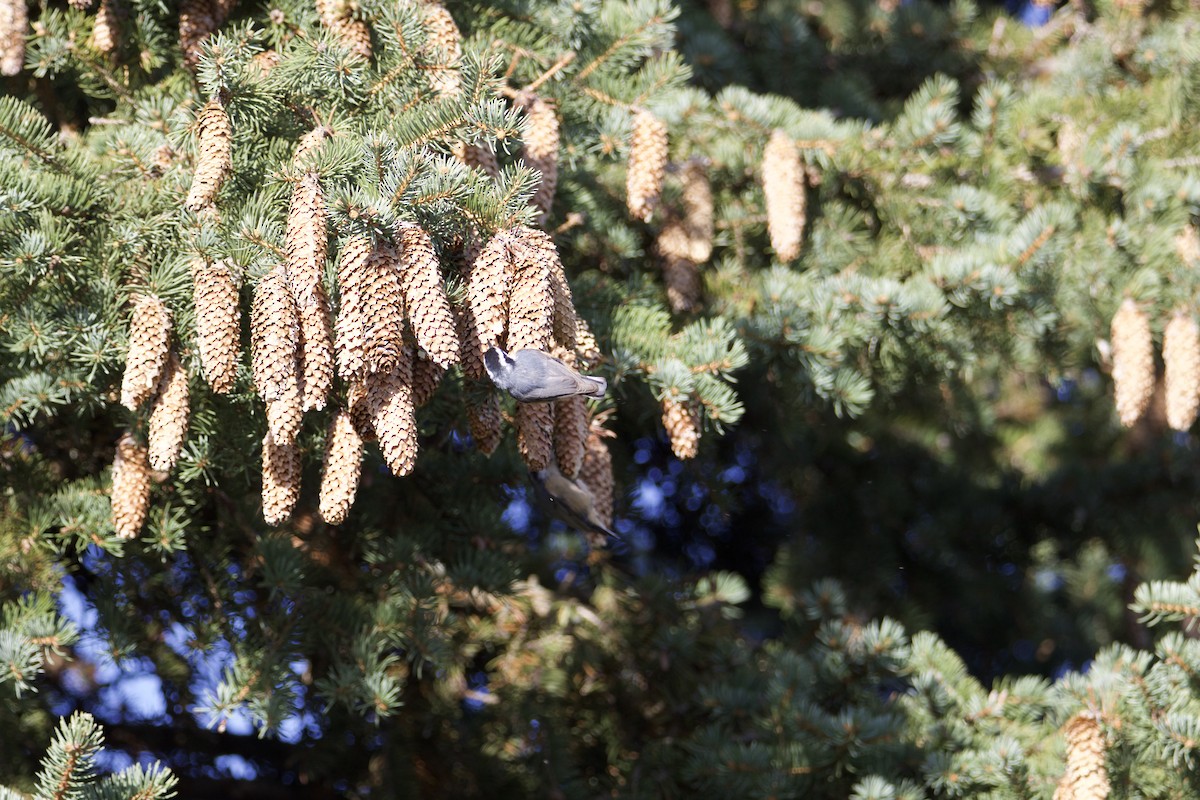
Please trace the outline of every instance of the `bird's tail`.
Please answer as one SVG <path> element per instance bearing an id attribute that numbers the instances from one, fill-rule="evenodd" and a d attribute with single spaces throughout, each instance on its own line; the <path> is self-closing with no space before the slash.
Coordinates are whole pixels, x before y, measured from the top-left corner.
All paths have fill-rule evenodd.
<path id="1" fill-rule="evenodd" d="M 607 390 L 607 383 L 606 379 L 592 376 L 583 376 L 585 380 L 594 385 L 592 390 L 586 393 L 590 396 L 600 398 L 604 397 Z"/>

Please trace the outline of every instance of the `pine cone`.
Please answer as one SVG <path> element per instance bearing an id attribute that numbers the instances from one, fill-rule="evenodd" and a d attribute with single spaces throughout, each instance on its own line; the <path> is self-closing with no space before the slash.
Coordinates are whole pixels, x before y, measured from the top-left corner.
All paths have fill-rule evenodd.
<path id="1" fill-rule="evenodd" d="M 493 236 L 483 248 L 473 262 L 468 279 L 469 316 L 464 322 L 474 334 L 470 343 L 477 346 L 478 357 L 464 358 L 464 367 L 470 377 L 482 379 L 484 375 L 482 354 L 491 346 L 499 344 L 504 334 L 508 319 L 508 298 L 513 259 L 511 248 L 514 239 L 511 233 L 504 231 Z"/>
<path id="2" fill-rule="evenodd" d="M 666 288 L 668 302 L 673 312 L 678 313 L 690 312 L 697 307 L 701 298 L 701 283 L 698 267 L 689 259 L 667 259 L 662 262 L 663 277 Z"/>
<path id="3" fill-rule="evenodd" d="M 401 280 L 400 256 L 390 243 L 379 243 L 367 263 L 366 276 L 362 290 L 364 330 L 364 367 L 368 373 L 391 372 L 399 360 L 403 342 L 405 306 Z"/>
<path id="4" fill-rule="evenodd" d="M 471 434 L 477 449 L 485 455 L 491 455 L 497 448 L 501 440 L 501 431 L 502 419 L 498 397 L 493 390 L 479 393 L 478 399 L 471 395 L 467 396 L 466 405 Z"/>
<path id="5" fill-rule="evenodd" d="M 299 450 L 294 444 L 277 444 L 269 430 L 262 442 L 262 496 L 263 514 L 266 524 L 274 526 L 283 523 L 291 515 L 299 497 L 301 478 L 301 462 Z"/>
<path id="6" fill-rule="evenodd" d="M 135 298 L 129 334 L 129 351 L 122 383 L 121 404 L 134 412 L 156 389 L 168 356 L 172 321 L 171 314 L 161 300 L 152 295 L 142 295 Z"/>
<path id="7" fill-rule="evenodd" d="M 368 236 L 356 235 L 349 238 L 340 249 L 338 266 L 339 308 L 336 323 L 336 349 L 338 373 L 344 380 L 349 381 L 365 373 L 366 319 L 364 311 L 364 295 L 368 273 L 368 267 L 373 251 L 372 242 Z"/>
<path id="8" fill-rule="evenodd" d="M 240 332 L 239 294 L 231 262 L 219 261 L 211 264 L 199 262 L 192 271 L 198 347 L 205 377 L 214 392 L 222 394 L 230 392 L 234 388 L 239 360 Z"/>
<path id="9" fill-rule="evenodd" d="M 344 410 L 339 410 L 332 421 L 328 432 L 320 487 L 319 514 L 327 524 L 338 525 L 344 522 L 354 501 L 361 473 L 363 440 L 355 429 L 350 414 Z"/>
<path id="10" fill-rule="evenodd" d="M 684 211 L 683 224 L 689 243 L 689 259 L 696 265 L 705 264 L 711 256 L 713 244 L 714 222 L 714 203 L 706 168 L 696 160 L 688 161 L 682 173 Z"/>
<path id="11" fill-rule="evenodd" d="M 351 380 L 347 389 L 347 409 L 355 429 L 364 442 L 373 442 L 377 440 L 374 430 L 366 385 L 363 381 Z"/>
<path id="12" fill-rule="evenodd" d="M 327 256 L 328 244 L 326 226 L 326 210 L 323 190 L 316 173 L 307 173 L 293 189 L 286 228 L 287 277 L 297 304 L 302 307 L 314 301 L 315 290 L 321 286 Z"/>
<path id="13" fill-rule="evenodd" d="M 601 435 L 608 433 L 593 421 L 586 443 L 586 451 L 577 480 L 584 484 L 592 492 L 596 513 L 606 527 L 611 527 L 613 520 L 614 496 L 614 479 L 611 454 Z"/>
<path id="14" fill-rule="evenodd" d="M 232 170 L 232 130 L 229 118 L 221 102 L 213 97 L 201 110 L 197 119 L 197 153 L 196 170 L 192 185 L 184 205 L 186 209 L 196 212 L 213 205 L 216 196 L 223 182 Z"/>
<path id="15" fill-rule="evenodd" d="M 1200 264 L 1200 231 L 1193 225 L 1189 224 L 1183 228 L 1175 238 L 1176 253 L 1184 265 L 1194 268 Z"/>
<path id="16" fill-rule="evenodd" d="M 795 144 L 782 130 L 775 129 L 765 149 L 762 167 L 762 181 L 767 213 L 768 231 L 772 246 L 780 260 L 786 262 L 793 260 L 799 256 L 806 219 L 805 212 L 806 202 L 803 173 L 799 150 Z"/>
<path id="17" fill-rule="evenodd" d="M 1133 299 L 1126 299 L 1113 318 L 1111 334 L 1112 338 L 1113 368 L 1112 373 L 1115 386 L 1115 404 L 1122 425 L 1129 427 L 1136 423 L 1149 405 L 1155 385 L 1155 367 L 1152 336 L 1148 318 L 1137 306 Z"/>
<path id="18" fill-rule="evenodd" d="M 518 228 L 515 232 L 520 243 L 529 247 L 529 257 L 543 264 L 549 279 L 553 302 L 552 334 L 555 341 L 562 347 L 569 351 L 573 351 L 576 345 L 577 316 L 569 283 L 555 244 L 548 234 L 540 230 L 529 228 Z"/>
<path id="19" fill-rule="evenodd" d="M 457 159 L 469 167 L 482 170 L 494 179 L 498 178 L 500 174 L 500 169 L 495 152 L 488 146 L 479 142 L 471 143 L 459 142 L 452 146 L 452 152 Z"/>
<path id="20" fill-rule="evenodd" d="M 212 0 L 184 0 L 180 6 L 179 27 L 180 46 L 185 66 L 191 70 L 196 69 L 200 56 L 200 45 L 218 26 L 217 13 Z"/>
<path id="21" fill-rule="evenodd" d="M 371 414 L 372 426 L 378 438 L 380 449 L 391 471 L 397 476 L 404 476 L 413 472 L 418 451 L 418 443 L 412 382 L 413 355 L 408 348 L 404 348 L 395 368 L 389 372 L 369 375 L 367 385 L 367 404 Z"/>
<path id="22" fill-rule="evenodd" d="M 164 472 L 172 470 L 178 458 L 187 433 L 189 418 L 189 389 L 187 372 L 177 356 L 172 352 L 161 377 L 149 420 L 149 464 L 153 470 Z"/>
<path id="23" fill-rule="evenodd" d="M 84 11 L 90 10 L 93 4 L 94 0 L 68 0 L 68 5 L 75 10 Z"/>
<path id="24" fill-rule="evenodd" d="M 370 31 L 365 23 L 352 17 L 347 2 L 343 0 L 316 0 L 316 7 L 321 23 L 338 37 L 351 51 L 366 59 L 370 59 L 372 52 Z"/>
<path id="25" fill-rule="evenodd" d="M 295 302 L 288 288 L 282 267 L 277 267 L 260 281 L 255 291 L 251 314 L 252 363 L 255 386 L 267 404 L 268 428 L 280 446 L 292 444 L 299 429 L 302 413 L 302 392 L 299 359 L 300 327 Z"/>
<path id="26" fill-rule="evenodd" d="M 537 223 L 544 226 L 552 205 L 557 185 L 559 143 L 559 122 L 554 108 L 536 94 L 524 93 L 517 98 L 517 104 L 525 111 L 526 131 L 524 138 L 523 158 L 526 165 L 540 172 L 541 178 L 530 202 L 538 211 Z"/>
<path id="27" fill-rule="evenodd" d="M 1173 430 L 1188 431 L 1195 421 L 1200 400 L 1200 330 L 1190 313 L 1182 312 L 1176 314 L 1165 328 L 1163 340 L 1163 357 L 1165 364 L 1166 413 L 1168 423 Z"/>
<path id="28" fill-rule="evenodd" d="M 29 24 L 26 0 L 0 0 L 0 76 L 14 76 L 20 74 L 23 68 Z"/>
<path id="29" fill-rule="evenodd" d="M 567 477 L 574 478 L 579 472 L 585 455 L 588 432 L 588 414 L 586 402 L 582 396 L 573 396 L 560 399 L 554 402 L 554 450 L 559 469 Z"/>
<path id="30" fill-rule="evenodd" d="M 1054 800 L 1104 800 L 1109 796 L 1110 788 L 1106 763 L 1106 744 L 1103 732 L 1094 715 L 1088 712 L 1081 712 L 1073 717 L 1063 729 L 1067 742 L 1066 770 L 1054 793 Z"/>
<path id="31" fill-rule="evenodd" d="M 446 371 L 446 368 L 426 358 L 419 357 L 414 361 L 413 374 L 413 383 L 414 403 L 418 408 L 424 406 L 432 399 Z"/>
<path id="32" fill-rule="evenodd" d="M 679 400 L 671 394 L 662 399 L 663 415 L 663 423 L 670 439 L 672 450 L 676 457 L 682 460 L 694 458 L 697 454 L 701 432 L 699 418 L 691 403 Z"/>
<path id="33" fill-rule="evenodd" d="M 548 466 L 553 455 L 554 403 L 517 403 L 515 420 L 518 436 L 518 449 L 529 470 L 536 472 L 544 469 Z"/>
<path id="34" fill-rule="evenodd" d="M 438 97 L 451 97 L 461 94 L 461 82 L 458 66 L 462 55 L 461 34 L 452 16 L 442 5 L 430 2 L 422 6 L 427 37 L 425 49 L 425 53 L 431 66 L 428 70 L 431 85 Z"/>
<path id="35" fill-rule="evenodd" d="M 459 362 L 459 343 L 453 314 L 444 291 L 438 259 L 430 235 L 415 225 L 404 225 L 400 231 L 403 274 L 404 303 L 418 344 L 433 361 L 447 368 Z"/>
<path id="36" fill-rule="evenodd" d="M 331 328 L 329 305 L 323 287 L 318 286 L 315 295 L 315 302 L 300 307 L 299 314 L 301 330 L 301 350 L 300 355 L 302 392 L 302 407 L 304 411 L 324 409 L 332 389 L 334 370 L 333 337 Z"/>
<path id="37" fill-rule="evenodd" d="M 603 357 L 594 335 L 585 319 L 577 316 L 577 339 L 575 351 L 579 359 L 587 366 L 598 364 Z"/>
<path id="38" fill-rule="evenodd" d="M 644 221 L 649 220 L 658 201 L 668 157 L 668 130 L 663 122 L 645 110 L 637 110 L 634 115 L 632 134 L 627 171 L 627 207 L 632 217 Z"/>
<path id="39" fill-rule="evenodd" d="M 149 505 L 152 478 L 147 448 L 136 441 L 132 434 L 127 431 L 118 442 L 112 469 L 111 486 L 111 501 L 113 525 L 118 536 L 126 540 L 137 536 L 144 524 Z"/>
<path id="40" fill-rule="evenodd" d="M 120 18 L 116 5 L 116 0 L 100 0 L 100 4 L 95 17 L 93 26 L 92 43 L 96 50 L 107 55 L 115 53 L 119 47 L 120 29 Z"/>
<path id="41" fill-rule="evenodd" d="M 512 282 L 508 304 L 508 323 L 507 350 L 514 352 L 524 349 L 532 349 L 548 352 L 553 334 L 553 322 L 555 306 L 550 276 L 550 264 L 545 252 L 522 241 L 516 241 L 512 246 L 515 274 Z"/>
<path id="42" fill-rule="evenodd" d="M 319 126 L 304 135 L 300 140 L 293 158 L 293 164 L 298 167 L 305 165 L 306 159 L 321 147 L 331 134 L 330 128 Z"/>

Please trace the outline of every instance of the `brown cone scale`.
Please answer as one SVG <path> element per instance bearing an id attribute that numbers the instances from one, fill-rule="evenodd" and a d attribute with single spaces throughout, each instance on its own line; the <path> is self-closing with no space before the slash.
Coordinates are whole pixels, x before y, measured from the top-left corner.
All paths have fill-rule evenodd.
<path id="1" fill-rule="evenodd" d="M 148 511 L 152 479 L 147 448 L 136 440 L 131 433 L 125 433 L 118 443 L 112 469 L 111 494 L 112 520 L 117 535 L 125 540 L 136 537 L 143 527 Z"/>
<path id="2" fill-rule="evenodd" d="M 135 410 L 152 395 L 157 387 L 168 356 L 172 323 L 171 314 L 160 299 L 152 295 L 141 295 L 135 298 L 129 333 L 129 350 L 122 382 L 121 399 L 122 405 L 131 410 Z"/>

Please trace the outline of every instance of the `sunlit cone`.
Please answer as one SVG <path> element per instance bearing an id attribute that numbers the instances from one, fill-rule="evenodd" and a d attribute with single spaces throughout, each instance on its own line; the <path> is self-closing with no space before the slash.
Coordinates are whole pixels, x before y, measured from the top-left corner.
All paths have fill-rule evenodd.
<path id="1" fill-rule="evenodd" d="M 604 525 L 611 527 L 613 520 L 614 496 L 614 480 L 611 454 L 603 437 L 608 432 L 593 421 L 585 445 L 585 453 L 581 468 L 577 479 L 588 487 L 592 493 L 596 511 Z"/>
<path id="2" fill-rule="evenodd" d="M 197 118 L 197 146 L 196 169 L 192 185 L 185 203 L 185 208 L 197 212 L 212 205 L 221 186 L 232 169 L 232 130 L 229 118 L 221 102 L 213 97 L 201 110 Z"/>
<path id="3" fill-rule="evenodd" d="M 515 421 L 518 437 L 518 450 L 530 471 L 540 471 L 548 466 L 553 455 L 554 405 L 550 403 L 517 403 Z"/>
<path id="4" fill-rule="evenodd" d="M 378 438 L 380 450 L 390 470 L 397 476 L 406 476 L 414 470 L 418 449 L 418 443 L 414 401 L 412 387 L 412 355 L 406 347 L 394 368 L 390 372 L 370 374 L 367 383 L 367 404 L 371 414 L 372 426 Z"/>
<path id="5" fill-rule="evenodd" d="M 303 410 L 300 366 L 299 362 L 300 328 L 296 306 L 281 267 L 276 267 L 261 280 L 255 290 L 251 316 L 252 363 L 255 386 L 267 404 L 268 427 L 278 445 L 292 444 L 299 429 Z"/>
<path id="6" fill-rule="evenodd" d="M 183 0 L 179 14 L 179 28 L 180 48 L 183 54 L 184 64 L 190 69 L 196 69 L 200 56 L 200 45 L 218 26 L 217 11 L 212 0 Z"/>
<path id="7" fill-rule="evenodd" d="M 71 8 L 81 11 L 86 11 L 90 10 L 95 0 L 68 0 L 68 3 Z"/>
<path id="8" fill-rule="evenodd" d="M 1175 315 L 1165 328 L 1163 340 L 1163 358 L 1165 365 L 1166 414 L 1168 423 L 1172 429 L 1183 431 L 1190 429 L 1195 421 L 1200 400 L 1200 330 L 1191 314 L 1184 312 Z"/>
<path id="9" fill-rule="evenodd" d="M 684 206 L 683 225 L 689 244 L 689 259 L 698 266 L 707 262 L 711 256 L 713 244 L 714 222 L 714 202 L 706 167 L 698 161 L 692 160 L 684 167 L 681 178 L 683 187 L 682 195 Z"/>
<path id="10" fill-rule="evenodd" d="M 171 353 L 164 369 L 150 415 L 148 437 L 149 464 L 154 471 L 169 472 L 175 465 L 187 434 L 190 413 L 188 377 L 186 370 L 176 355 Z"/>
<path id="11" fill-rule="evenodd" d="M 421 357 L 415 360 L 413 368 L 413 384 L 414 402 L 417 407 L 423 406 L 432 399 L 446 371 L 446 368 L 426 358 Z"/>
<path id="12" fill-rule="evenodd" d="M 539 272 L 543 267 L 548 277 L 553 301 L 552 335 L 555 342 L 568 351 L 573 351 L 576 346 L 576 338 L 577 318 L 571 290 L 556 246 L 550 236 L 543 231 L 530 228 L 518 228 L 515 232 L 521 244 L 528 247 L 526 256 L 539 262 Z"/>
<path id="13" fill-rule="evenodd" d="M 475 333 L 471 340 L 478 347 L 479 357 L 464 359 L 464 366 L 472 378 L 484 378 L 482 355 L 488 348 L 501 342 L 506 328 L 508 316 L 508 297 L 511 278 L 513 237 L 508 231 L 498 233 L 487 242 L 473 262 L 468 279 L 468 301 L 470 313 L 467 323 Z"/>
<path id="14" fill-rule="evenodd" d="M 292 161 L 297 167 L 305 165 L 306 159 L 319 149 L 331 134 L 330 129 L 324 126 L 318 126 L 301 137 Z"/>
<path id="15" fill-rule="evenodd" d="M 560 399 L 554 402 L 554 425 L 553 446 L 558 467 L 564 475 L 574 478 L 581 468 L 585 452 L 588 433 L 588 414 L 586 402 L 580 395 Z"/>
<path id="16" fill-rule="evenodd" d="M 590 366 L 598 363 L 601 359 L 602 355 L 595 337 L 586 321 L 583 317 L 577 317 L 576 331 L 577 339 L 575 351 L 579 359 L 584 362 L 583 366 Z"/>
<path id="17" fill-rule="evenodd" d="M 293 189 L 286 226 L 285 244 L 287 259 L 287 276 L 297 303 L 302 306 L 314 301 L 317 288 L 321 286 L 327 256 L 328 244 L 326 225 L 326 208 L 323 190 L 315 173 L 307 173 Z"/>
<path id="18" fill-rule="evenodd" d="M 1063 730 L 1067 741 L 1066 769 L 1054 793 L 1054 800 L 1104 800 L 1111 794 L 1106 762 L 1106 744 L 1104 734 L 1093 713 L 1081 712 L 1072 717 Z"/>
<path id="19" fill-rule="evenodd" d="M 361 294 L 364 325 L 364 366 L 367 373 L 390 372 L 398 362 L 403 344 L 405 307 L 402 287 L 399 255 L 391 244 L 380 242 L 374 249 L 366 267 L 366 276 Z"/>
<path id="20" fill-rule="evenodd" d="M 430 359 L 444 367 L 450 367 L 459 362 L 459 341 L 453 314 L 444 291 L 439 263 L 432 239 L 425 231 L 414 225 L 404 225 L 400 232 L 400 255 L 403 271 L 403 285 L 405 309 L 411 322 L 417 343 Z"/>
<path id="21" fill-rule="evenodd" d="M 676 457 L 684 460 L 694 458 L 698 452 L 700 436 L 699 418 L 696 412 L 687 401 L 668 395 L 662 399 L 663 415 L 663 423 L 669 437 L 672 450 Z"/>
<path id="22" fill-rule="evenodd" d="M 261 52 L 252 57 L 250 64 L 253 70 L 257 70 L 257 77 L 263 77 L 270 73 L 281 62 L 281 57 L 278 51 L 272 49 Z"/>
<path id="23" fill-rule="evenodd" d="M 299 498 L 301 478 L 301 462 L 299 450 L 295 445 L 278 443 L 269 431 L 263 439 L 262 470 L 262 494 L 263 516 L 266 523 L 273 526 L 281 524 L 289 518 Z"/>
<path id="24" fill-rule="evenodd" d="M 349 413 L 344 410 L 339 410 L 331 423 L 327 437 L 319 497 L 319 514 L 327 524 L 336 525 L 344 522 L 354 501 L 361 472 L 363 440 L 356 430 Z"/>
<path id="25" fill-rule="evenodd" d="M 224 394 L 234 389 L 237 374 L 241 332 L 238 289 L 232 264 L 223 260 L 211 264 L 201 261 L 194 266 L 192 272 L 198 346 L 205 378 L 214 392 Z"/>
<path id="26" fill-rule="evenodd" d="M 557 184 L 559 144 L 559 123 L 555 109 L 538 95 L 526 93 L 519 97 L 517 102 L 524 110 L 526 122 L 522 157 L 527 166 L 538 171 L 542 176 L 530 202 L 539 212 L 537 220 L 539 225 L 544 225 L 554 199 Z"/>
<path id="27" fill-rule="evenodd" d="M 551 284 L 549 264 L 544 252 L 524 242 L 515 242 L 512 249 L 515 272 L 511 285 L 508 303 L 508 322 L 507 349 L 512 353 L 526 348 L 549 352 L 553 332 L 554 300 Z"/>
<path id="28" fill-rule="evenodd" d="M 426 47 L 431 67 L 427 70 L 434 92 L 443 97 L 456 96 L 461 92 L 461 82 L 458 67 L 462 55 L 461 34 L 452 16 L 444 7 L 436 3 L 426 3 L 421 8 L 427 35 Z"/>
<path id="29" fill-rule="evenodd" d="M 478 396 L 469 393 L 466 400 L 467 413 L 471 434 L 477 449 L 485 455 L 489 455 L 495 451 L 502 439 L 502 419 L 498 395 L 494 392 L 478 393 Z"/>
<path id="30" fill-rule="evenodd" d="M 160 299 L 152 295 L 141 295 L 135 298 L 129 333 L 129 351 L 122 383 L 121 402 L 128 409 L 135 410 L 152 395 L 156 388 L 166 363 L 169 350 L 172 319 L 169 311 Z"/>
<path id="31" fill-rule="evenodd" d="M 92 38 L 92 44 L 99 51 L 106 54 L 112 54 L 119 48 L 120 22 L 116 6 L 116 0 L 100 0 L 100 4 L 95 17 Z"/>
<path id="32" fill-rule="evenodd" d="M 632 217 L 644 221 L 649 220 L 658 202 L 668 157 L 668 129 L 664 123 L 648 111 L 639 110 L 634 113 L 632 134 L 627 169 L 627 207 Z"/>
<path id="33" fill-rule="evenodd" d="M 342 245 L 339 255 L 337 274 L 339 293 L 339 307 L 335 326 L 338 375 L 347 381 L 365 374 L 366 319 L 364 313 L 364 292 L 368 275 L 368 267 L 373 248 L 370 238 L 364 235 L 353 235 Z"/>
<path id="34" fill-rule="evenodd" d="M 25 57 L 25 38 L 28 34 L 28 13 L 26 0 L 0 0 L 0 76 L 17 76 L 22 70 Z"/>
<path id="35" fill-rule="evenodd" d="M 764 151 L 762 170 L 762 182 L 766 207 L 769 238 L 778 258 L 782 261 L 792 261 L 799 256 L 806 219 L 806 203 L 803 170 L 798 147 L 781 129 L 775 129 Z"/>
<path id="36" fill-rule="evenodd" d="M 1189 224 L 1182 229 L 1175 239 L 1176 252 L 1182 262 L 1189 267 L 1195 267 L 1200 264 L 1200 231 L 1193 225 Z"/>
<path id="37" fill-rule="evenodd" d="M 137 536 L 144 524 L 149 506 L 152 478 L 147 448 L 136 440 L 131 433 L 126 432 L 118 442 L 112 469 L 111 507 L 114 529 L 119 537 L 127 539 Z"/>
<path id="38" fill-rule="evenodd" d="M 1155 368 L 1152 336 L 1148 318 L 1132 299 L 1126 299 L 1113 318 L 1111 331 L 1115 404 L 1121 422 L 1126 428 L 1135 424 L 1149 405 L 1155 385 Z"/>
<path id="39" fill-rule="evenodd" d="M 496 154 L 488 145 L 479 142 L 473 143 L 459 142 L 453 146 L 452 151 L 456 158 L 469 167 L 482 170 L 494 179 L 499 177 L 500 169 Z"/>
<path id="40" fill-rule="evenodd" d="M 345 0 L 316 0 L 316 7 L 321 23 L 332 32 L 353 52 L 369 60 L 372 53 L 370 30 L 363 21 L 352 18 L 349 3 Z"/>
<path id="41" fill-rule="evenodd" d="M 299 314 L 301 329 L 301 359 L 302 406 L 304 411 L 324 409 L 333 386 L 334 366 L 333 342 L 328 301 L 323 288 L 318 285 L 313 302 L 299 307 Z"/>

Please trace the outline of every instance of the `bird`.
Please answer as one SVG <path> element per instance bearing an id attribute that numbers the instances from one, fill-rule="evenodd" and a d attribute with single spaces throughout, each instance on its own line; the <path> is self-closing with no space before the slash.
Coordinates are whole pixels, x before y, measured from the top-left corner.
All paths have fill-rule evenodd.
<path id="1" fill-rule="evenodd" d="M 603 378 L 582 375 L 565 363 L 539 350 L 523 349 L 510 354 L 496 346 L 491 346 L 484 355 L 485 367 L 493 382 L 521 403 L 544 402 L 576 395 L 603 397 L 607 389 L 607 381 Z"/>
<path id="2" fill-rule="evenodd" d="M 621 537 L 604 524 L 595 508 L 595 497 L 587 486 L 564 475 L 552 461 L 546 469 L 533 473 L 535 486 L 546 510 L 552 515 L 577 530 L 598 533 L 619 540 Z"/>

